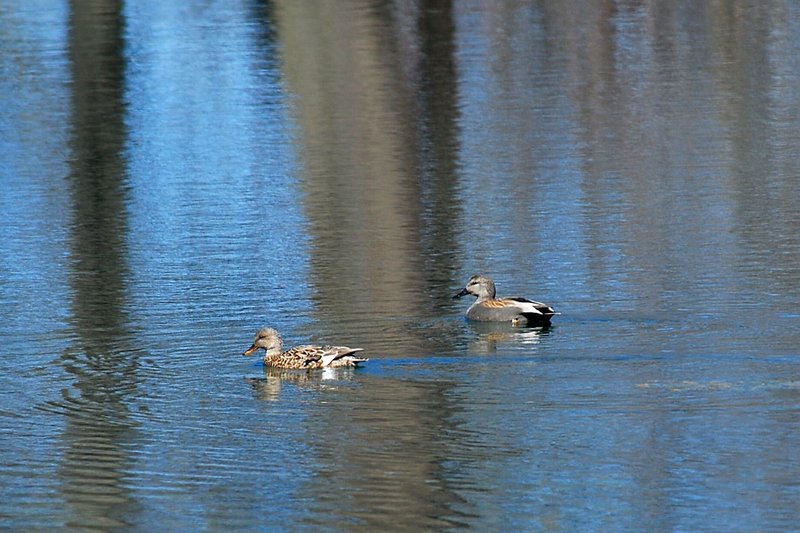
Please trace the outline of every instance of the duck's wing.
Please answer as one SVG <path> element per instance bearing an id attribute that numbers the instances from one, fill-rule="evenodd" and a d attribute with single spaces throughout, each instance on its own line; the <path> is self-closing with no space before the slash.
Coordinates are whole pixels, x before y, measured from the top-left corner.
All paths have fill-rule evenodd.
<path id="1" fill-rule="evenodd" d="M 310 363 L 320 360 L 324 352 L 322 346 L 308 345 L 300 345 L 291 348 L 282 353 L 281 356 L 285 361 L 290 361 L 294 364 L 291 366 L 304 367 Z"/>
<path id="2" fill-rule="evenodd" d="M 321 356 L 322 364 L 323 368 L 329 366 L 333 361 L 350 355 L 357 352 L 363 351 L 363 348 L 352 348 L 344 346 L 325 346 L 321 348 L 324 352 Z"/>
<path id="3" fill-rule="evenodd" d="M 528 314 L 553 315 L 557 314 L 555 310 L 549 305 L 539 302 L 520 297 L 506 297 L 501 300 L 507 300 L 514 303 L 510 305 L 515 305 L 521 309 L 523 313 Z"/>
<path id="4" fill-rule="evenodd" d="M 344 346 L 330 346 L 304 345 L 295 347 L 284 353 L 298 359 L 302 358 L 304 367 L 312 363 L 322 362 L 319 366 L 324 367 L 330 365 L 332 361 L 363 350 L 363 348 L 352 348 Z"/>

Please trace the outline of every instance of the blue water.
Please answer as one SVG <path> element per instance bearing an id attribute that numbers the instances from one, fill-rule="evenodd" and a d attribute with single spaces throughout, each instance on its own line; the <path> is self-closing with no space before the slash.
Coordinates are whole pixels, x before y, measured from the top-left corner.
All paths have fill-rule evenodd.
<path id="1" fill-rule="evenodd" d="M 566 531 L 793 531 L 800 522 L 800 311 L 800 13 L 795 5 L 776 2 L 564 5 L 558 2 L 502 3 L 107 2 L 37 3 L 10 1 L 0 6 L 0 456 L 0 528 L 13 530 Z M 362 369 L 305 373 L 269 370 L 241 353 L 264 324 L 278 328 L 287 344 L 314 342 L 362 346 L 370 360 Z M 462 316 L 470 302 L 450 298 L 478 271 L 494 277 L 499 293 L 543 300 L 561 312 L 547 330 L 467 323 Z"/>

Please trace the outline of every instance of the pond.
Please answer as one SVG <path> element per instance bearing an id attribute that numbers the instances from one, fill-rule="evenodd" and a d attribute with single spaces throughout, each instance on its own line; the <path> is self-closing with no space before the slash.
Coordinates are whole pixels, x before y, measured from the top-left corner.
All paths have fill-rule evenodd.
<path id="1" fill-rule="evenodd" d="M 566 531 L 786 531 L 800 523 L 800 164 L 800 6 L 782 2 L 377 2 L 199 1 L 34 3 L 13 0 L 0 6 L 0 274 L 0 450 L 0 528 L 13 530 Z M 325 343 L 362 347 L 369 360 L 361 368 L 307 372 L 265 369 L 258 357 L 241 357 L 261 326 L 278 329 L 287 345 Z M 522 296 L 549 303 L 559 312 L 548 329 L 465 321 L 470 298 L 452 299 L 476 272 L 493 277 L 500 296 Z"/>

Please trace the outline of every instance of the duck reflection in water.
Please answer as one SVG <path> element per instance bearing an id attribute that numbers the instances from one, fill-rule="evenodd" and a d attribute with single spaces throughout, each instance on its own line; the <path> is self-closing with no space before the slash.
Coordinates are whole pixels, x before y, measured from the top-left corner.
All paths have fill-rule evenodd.
<path id="1" fill-rule="evenodd" d="M 256 397 L 261 400 L 278 401 L 285 386 L 293 386 L 299 389 L 314 390 L 329 390 L 336 389 L 338 384 L 353 380 L 353 367 L 325 368 L 320 372 L 314 372 L 295 369 L 285 369 L 273 367 L 264 367 L 264 378 L 244 378 L 251 387 Z"/>
<path id="2" fill-rule="evenodd" d="M 549 327 L 536 327 L 522 328 L 503 322 L 477 322 L 469 321 L 469 329 L 478 335 L 469 344 L 471 351 L 484 354 L 495 353 L 499 344 L 511 342 L 516 345 L 536 345 L 540 343 L 543 337 L 549 336 Z"/>

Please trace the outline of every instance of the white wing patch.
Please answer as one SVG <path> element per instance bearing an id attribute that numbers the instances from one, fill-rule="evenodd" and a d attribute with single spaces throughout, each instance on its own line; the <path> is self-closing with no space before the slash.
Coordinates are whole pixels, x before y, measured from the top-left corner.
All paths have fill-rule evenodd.
<path id="1" fill-rule="evenodd" d="M 363 348 L 335 347 L 330 347 L 331 352 L 322 355 L 321 359 L 322 361 L 322 367 L 326 367 L 330 365 L 333 361 L 337 359 L 363 350 Z"/>
<path id="2" fill-rule="evenodd" d="M 327 355 L 323 355 L 322 358 L 322 366 L 325 367 L 329 366 L 331 362 L 338 358 L 340 354 L 335 352 L 334 353 Z"/>
<path id="3" fill-rule="evenodd" d="M 516 306 L 520 309 L 522 313 L 535 314 L 541 315 L 543 314 L 536 306 L 536 302 L 520 301 L 516 301 Z"/>
<path id="4" fill-rule="evenodd" d="M 514 302 L 513 306 L 520 310 L 520 313 L 526 313 L 534 315 L 542 315 L 544 314 L 535 307 L 538 306 L 542 306 L 542 304 L 521 298 L 516 298 L 510 301 Z"/>

